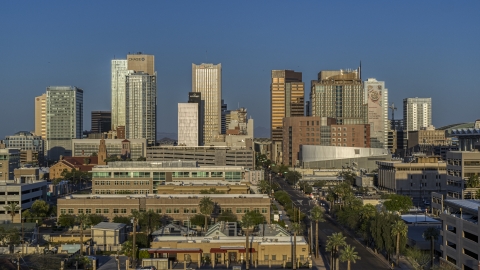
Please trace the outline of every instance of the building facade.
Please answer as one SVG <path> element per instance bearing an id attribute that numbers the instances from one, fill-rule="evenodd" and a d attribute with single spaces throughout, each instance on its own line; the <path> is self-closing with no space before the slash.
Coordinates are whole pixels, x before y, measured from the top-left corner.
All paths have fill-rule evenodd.
<path id="1" fill-rule="evenodd" d="M 111 124 L 111 130 L 117 130 L 117 126 L 126 126 L 126 92 L 125 77 L 128 73 L 127 65 L 128 61 L 124 59 L 115 59 L 111 61 Z"/>
<path id="2" fill-rule="evenodd" d="M 35 163 L 39 165 L 43 165 L 44 157 L 44 141 L 41 136 L 36 136 L 29 132 L 25 131 L 21 131 L 14 134 L 15 135 L 6 136 L 5 140 L 5 144 L 6 148 L 15 148 L 20 149 L 21 153 L 20 152 L 21 160 L 21 164 L 31 163 Z"/>
<path id="3" fill-rule="evenodd" d="M 420 98 L 416 97 L 414 98 L 405 98 L 403 101 L 403 108 L 404 130 L 409 131 L 414 131 L 431 126 L 432 124 L 432 98 Z"/>
<path id="4" fill-rule="evenodd" d="M 195 147 L 173 146 L 153 146 L 147 148 L 147 161 L 176 161 L 180 160 L 191 161 L 197 161 L 200 166 L 241 166 L 250 169 L 255 169 L 255 153 L 253 148 L 239 147 L 217 146 L 212 147 L 208 146 Z"/>
<path id="5" fill-rule="evenodd" d="M 14 170 L 20 167 L 20 150 L 18 149 L 8 148 L 6 149 L 0 149 L 0 180 L 13 180 L 14 174 Z"/>
<path id="6" fill-rule="evenodd" d="M 110 111 L 92 111 L 91 114 L 91 132 L 94 133 L 102 133 L 107 132 L 111 130 L 111 123 L 112 123 L 111 119 L 112 119 Z"/>
<path id="7" fill-rule="evenodd" d="M 370 130 L 369 125 L 335 125 L 335 118 L 319 117 L 289 117 L 283 119 L 283 164 L 290 166 L 300 166 L 300 160 L 299 153 L 302 145 L 319 145 L 330 146 L 359 147 L 366 148 L 370 147 Z"/>
<path id="8" fill-rule="evenodd" d="M 447 187 L 447 199 L 472 199 L 476 198 L 476 192 L 480 187 L 472 187 L 467 184 L 471 176 L 480 175 L 480 152 L 477 150 L 473 151 L 453 151 L 447 152 L 447 165 L 446 169 Z"/>
<path id="9" fill-rule="evenodd" d="M 204 195 L 179 194 L 166 195 L 160 194 L 143 195 L 71 195 L 64 198 L 59 198 L 57 202 L 57 217 L 63 214 L 69 214 L 73 215 L 95 213 L 103 216 L 111 221 L 116 216 L 122 216 L 129 217 L 134 210 L 142 212 L 151 210 L 168 217 L 175 223 L 188 224 L 190 218 L 196 214 L 200 213 L 199 204 Z M 264 194 L 246 194 L 242 195 L 232 194 L 207 194 L 216 206 L 211 217 L 216 217 L 223 211 L 233 212 L 240 221 L 244 214 L 250 211 L 257 211 L 262 214 L 268 223 L 270 220 L 270 198 Z"/>
<path id="10" fill-rule="evenodd" d="M 128 157 L 135 160 L 141 157 L 146 157 L 147 141 L 146 139 L 128 139 L 126 143 L 124 139 L 105 139 L 105 141 L 107 156 L 125 156 L 124 148 L 129 149 Z M 98 155 L 101 139 L 73 139 L 72 142 L 72 156 L 90 156 L 94 153 Z M 125 144 L 129 144 L 126 147 Z"/>
<path id="11" fill-rule="evenodd" d="M 373 78 L 370 78 L 366 81 L 364 81 L 365 104 L 367 104 L 367 115 L 368 123 L 370 126 L 370 138 L 371 142 L 370 144 L 372 148 L 388 148 L 388 133 L 390 128 L 388 118 L 388 89 L 385 88 L 385 82 L 377 80 Z"/>
<path id="12" fill-rule="evenodd" d="M 222 73 L 221 64 L 213 65 L 215 64 L 207 64 L 203 63 L 199 65 L 192 64 L 192 92 L 197 92 L 201 93 L 201 98 L 204 102 L 203 131 L 203 145 L 208 145 L 215 135 L 221 134 L 221 119 L 222 81 Z"/>
<path id="13" fill-rule="evenodd" d="M 197 104 L 198 111 L 197 114 L 198 118 L 198 122 L 197 127 L 198 125 L 197 136 L 198 136 L 197 140 L 198 144 L 197 146 L 203 145 L 203 135 L 204 115 L 204 106 L 205 102 L 202 100 L 200 92 L 189 92 L 189 96 L 188 103 L 192 103 Z"/>
<path id="14" fill-rule="evenodd" d="M 40 96 L 35 97 L 35 130 L 34 132 L 36 136 L 40 136 L 41 138 L 45 140 L 46 138 L 46 120 L 47 122 L 46 115 L 47 117 L 46 110 L 46 95 L 45 93 Z"/>
<path id="15" fill-rule="evenodd" d="M 150 145 L 156 144 L 156 120 L 157 98 L 157 88 L 156 73 L 153 75 L 140 71 L 126 75 L 125 79 L 126 89 L 126 121 L 125 130 L 127 139 L 140 139 L 145 138 Z"/>
<path id="16" fill-rule="evenodd" d="M 363 85 L 360 74 L 360 67 L 356 70 L 344 70 L 324 71 L 318 72 L 318 80 L 312 81 L 311 86 L 310 98 L 311 104 L 311 115 L 318 117 L 330 117 L 336 119 L 337 124 L 367 124 L 367 107 L 365 103 L 365 97 Z"/>
<path id="17" fill-rule="evenodd" d="M 46 93 L 47 99 L 46 144 L 47 158 L 51 160 L 58 160 L 61 155 L 71 155 L 71 140 L 77 138 L 82 138 L 83 126 L 83 90 L 72 86 L 49 86 Z"/>
<path id="18" fill-rule="evenodd" d="M 178 146 L 200 146 L 199 137 L 199 113 L 200 111 L 198 107 L 200 105 L 197 103 L 178 103 Z"/>
<path id="19" fill-rule="evenodd" d="M 378 187 L 381 189 L 391 191 L 401 195 L 405 195 L 411 197 L 416 206 L 424 206 L 425 202 L 430 202 L 430 193 L 435 192 L 445 194 L 447 190 L 446 168 L 447 166 L 445 162 L 439 160 L 438 157 L 418 157 L 416 160 L 409 163 L 404 163 L 400 161 L 378 161 Z"/>

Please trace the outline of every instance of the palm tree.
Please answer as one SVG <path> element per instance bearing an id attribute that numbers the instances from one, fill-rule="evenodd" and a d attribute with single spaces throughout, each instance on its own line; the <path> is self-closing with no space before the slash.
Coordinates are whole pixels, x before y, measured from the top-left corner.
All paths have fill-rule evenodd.
<path id="1" fill-rule="evenodd" d="M 293 269 L 296 269 L 296 238 L 297 234 L 301 234 L 302 230 L 302 227 L 300 223 L 292 223 L 292 228 L 294 239 L 292 262 Z"/>
<path id="2" fill-rule="evenodd" d="M 255 226 L 264 222 L 265 217 L 259 213 L 255 211 L 248 211 L 242 218 L 242 222 L 241 222 L 243 229 L 245 233 L 246 239 L 245 251 L 246 269 L 248 270 L 250 261 L 249 258 L 249 251 L 250 247 L 249 238 L 249 231 L 254 229 Z"/>
<path id="3" fill-rule="evenodd" d="M 80 226 L 81 240 L 80 238 L 81 244 L 80 255 L 83 255 L 84 243 L 83 239 L 84 235 L 84 227 L 90 223 L 90 218 L 88 214 L 85 214 L 81 213 L 76 216 L 76 221 Z"/>
<path id="4" fill-rule="evenodd" d="M 17 211 L 21 210 L 21 206 L 19 206 L 18 202 L 12 202 L 5 206 L 4 205 L 4 209 L 10 214 L 11 218 L 11 222 L 13 223 L 15 215 L 16 216 Z"/>
<path id="5" fill-rule="evenodd" d="M 341 246 L 345 246 L 346 244 L 346 237 L 340 232 L 338 233 L 334 233 L 331 235 L 327 237 L 327 249 L 331 251 L 332 263 L 333 261 L 334 265 L 333 269 L 339 269 L 338 255 L 338 251 Z"/>
<path id="6" fill-rule="evenodd" d="M 391 230 L 391 234 L 394 236 L 396 236 L 396 262 L 397 266 L 399 264 L 400 246 L 400 237 L 402 236 L 406 236 L 408 229 L 405 223 L 401 220 L 397 220 L 393 225 Z"/>
<path id="7" fill-rule="evenodd" d="M 475 193 L 475 197 L 476 199 L 480 199 L 480 189 L 477 189 Z"/>
<path id="8" fill-rule="evenodd" d="M 142 217 L 142 213 L 136 210 L 133 210 L 131 214 L 131 218 L 133 222 L 133 233 L 132 252 L 132 264 L 134 267 L 135 269 L 136 263 L 136 233 L 137 225 L 139 221 Z"/>
<path id="9" fill-rule="evenodd" d="M 204 215 L 205 219 L 205 225 L 204 230 L 207 231 L 208 226 L 208 222 L 207 218 L 211 215 L 214 209 L 214 202 L 209 198 L 211 197 L 204 197 L 200 200 L 199 207 L 200 213 L 202 213 Z"/>
<path id="10" fill-rule="evenodd" d="M 431 266 L 433 269 L 434 261 L 434 241 L 437 240 L 438 240 L 439 234 L 440 234 L 438 229 L 434 227 L 429 227 L 424 231 L 423 235 L 422 235 L 425 240 L 430 241 L 431 246 L 430 251 L 431 262 Z"/>
<path id="11" fill-rule="evenodd" d="M 344 249 L 340 251 L 340 260 L 343 262 L 347 261 L 347 270 L 350 270 L 351 268 L 351 262 L 356 263 L 356 260 L 360 260 L 361 259 L 359 255 L 358 257 L 358 252 L 355 251 L 355 247 L 349 246 L 351 245 L 346 245 Z"/>
<path id="12" fill-rule="evenodd" d="M 317 259 L 319 252 L 319 245 L 318 241 L 319 237 L 319 222 L 324 222 L 325 220 L 323 210 L 318 206 L 314 206 L 314 207 L 311 211 L 311 216 L 313 221 L 315 221 L 316 228 L 315 229 L 315 256 Z"/>

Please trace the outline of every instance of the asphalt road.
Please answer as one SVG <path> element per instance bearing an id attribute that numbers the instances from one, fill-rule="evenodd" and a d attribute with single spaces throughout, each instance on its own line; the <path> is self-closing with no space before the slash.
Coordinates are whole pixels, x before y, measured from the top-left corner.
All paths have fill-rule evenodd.
<path id="1" fill-rule="evenodd" d="M 354 264 L 352 262 L 351 269 L 368 269 L 372 270 L 381 269 L 391 269 L 384 262 L 371 253 L 354 239 L 348 235 L 347 235 L 330 220 L 326 217 L 326 222 L 319 223 L 319 236 L 320 252 L 324 254 L 324 258 L 327 258 L 326 265 L 331 265 L 330 251 L 326 253 L 325 248 L 327 236 L 329 236 L 333 233 L 342 232 L 346 238 L 346 243 L 354 247 L 361 259 Z M 300 208 L 302 213 L 308 215 L 314 205 L 312 200 L 306 197 L 301 191 L 295 190 L 285 181 L 279 178 L 275 178 L 274 181 L 279 184 L 280 187 L 289 194 L 296 207 Z M 340 269 L 347 269 L 347 262 L 343 263 L 340 263 Z"/>

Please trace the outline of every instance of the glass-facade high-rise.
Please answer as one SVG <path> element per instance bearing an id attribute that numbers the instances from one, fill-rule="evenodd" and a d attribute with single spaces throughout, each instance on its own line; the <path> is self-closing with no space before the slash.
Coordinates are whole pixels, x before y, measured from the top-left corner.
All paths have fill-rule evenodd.
<path id="1" fill-rule="evenodd" d="M 213 140 L 214 136 L 221 134 L 221 111 L 222 89 L 221 68 L 221 64 L 213 65 L 215 64 L 207 64 L 203 63 L 199 65 L 192 64 L 192 92 L 201 92 L 201 98 L 204 102 L 203 133 L 203 145 L 208 145 Z"/>
<path id="2" fill-rule="evenodd" d="M 127 66 L 128 60 L 112 60 L 111 63 L 111 127 L 112 130 L 117 130 L 117 126 L 125 126 L 126 122 L 126 105 L 125 100 L 126 96 L 125 83 L 125 77 L 128 73 Z"/>
<path id="3" fill-rule="evenodd" d="M 71 155 L 71 140 L 75 138 L 82 138 L 83 124 L 83 90 L 72 86 L 52 86 L 47 87 L 46 96 L 46 148 L 48 160 L 57 160 L 62 155 Z"/>
<path id="4" fill-rule="evenodd" d="M 153 145 L 156 141 L 156 110 L 157 104 L 156 73 L 153 75 L 148 74 L 140 71 L 126 75 L 126 121 L 125 130 L 127 139 L 147 139 L 148 144 Z"/>

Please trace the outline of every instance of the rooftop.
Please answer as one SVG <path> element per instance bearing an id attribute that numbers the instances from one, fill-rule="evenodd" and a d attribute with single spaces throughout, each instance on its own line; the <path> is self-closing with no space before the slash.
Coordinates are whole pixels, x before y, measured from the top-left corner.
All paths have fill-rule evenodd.
<path id="1" fill-rule="evenodd" d="M 119 230 L 126 226 L 125 224 L 121 223 L 115 223 L 105 222 L 101 222 L 96 225 L 92 227 L 92 229 L 96 229 L 113 230 Z"/>
<path id="2" fill-rule="evenodd" d="M 158 198 L 183 199 L 181 198 L 196 199 L 205 197 L 216 198 L 236 198 L 240 199 L 245 198 L 258 198 L 269 199 L 268 195 L 264 194 L 200 194 L 196 195 L 192 194 L 73 194 L 65 197 L 65 199 L 112 199 L 117 198 L 121 199 L 149 198 L 153 199 L 155 198 L 160 199 Z"/>

